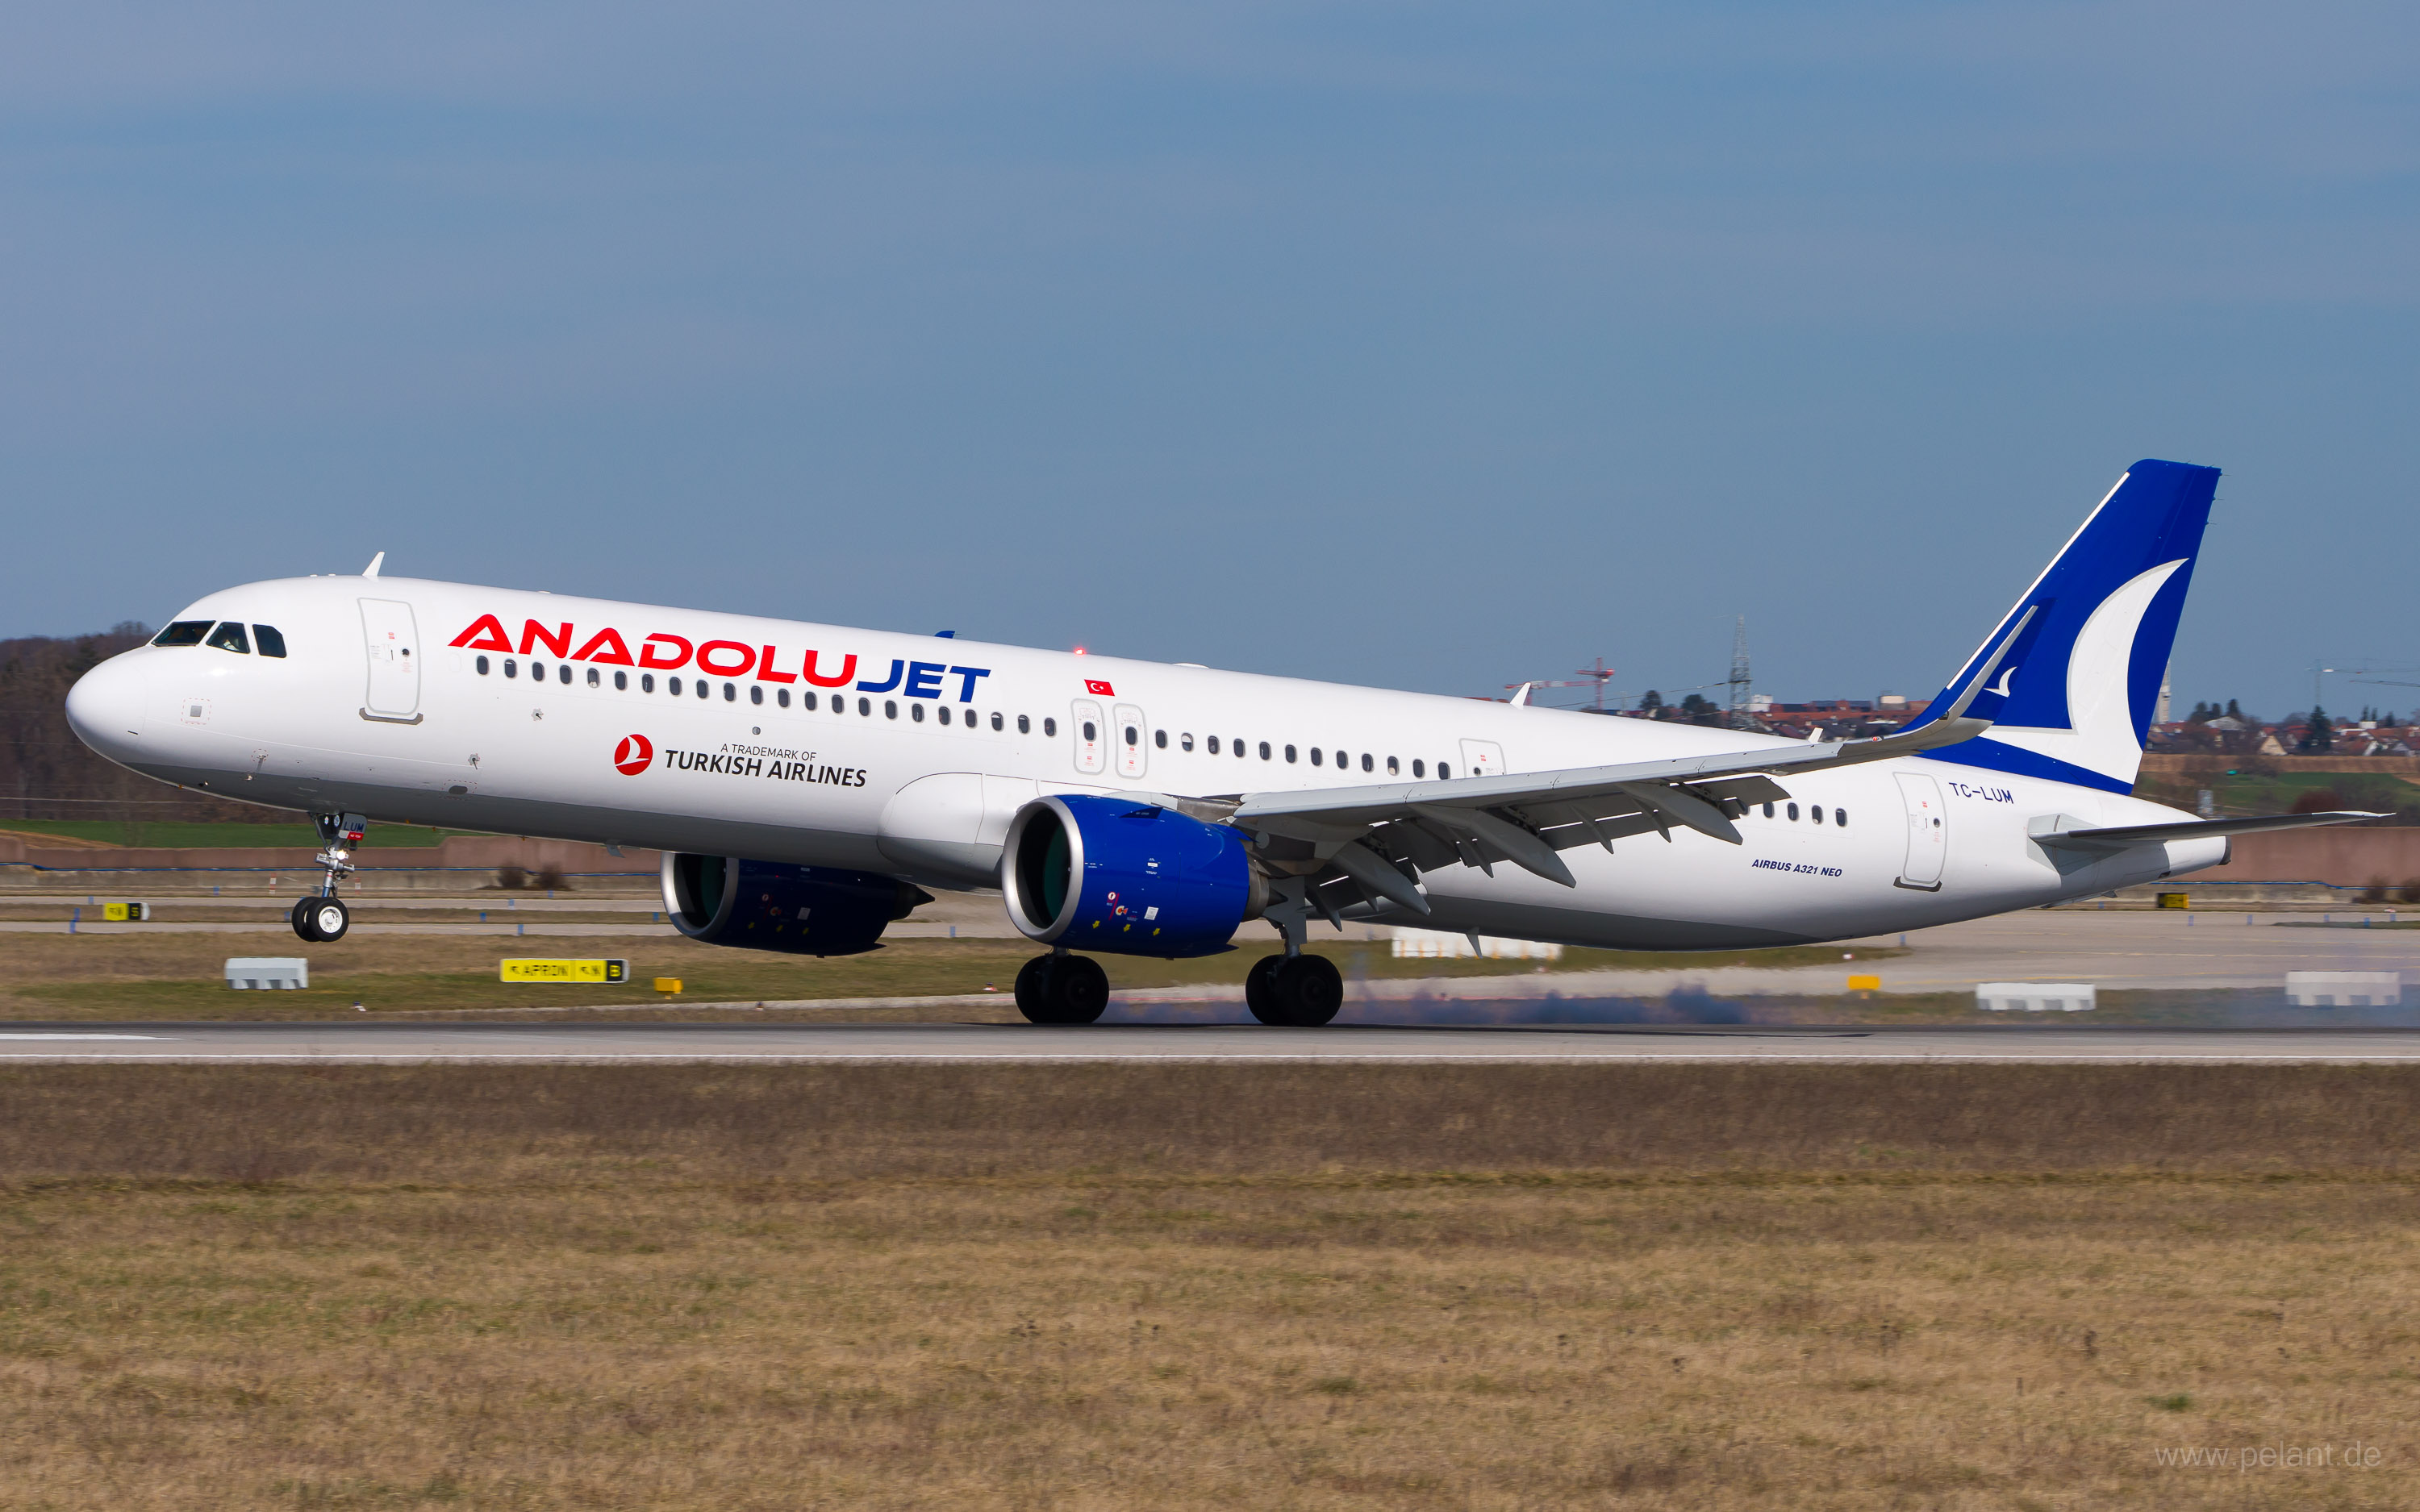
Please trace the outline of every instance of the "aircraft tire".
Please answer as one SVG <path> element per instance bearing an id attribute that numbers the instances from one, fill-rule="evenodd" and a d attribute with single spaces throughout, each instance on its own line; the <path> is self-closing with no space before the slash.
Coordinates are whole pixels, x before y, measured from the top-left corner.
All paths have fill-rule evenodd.
<path id="1" fill-rule="evenodd" d="M 1333 962 L 1323 956 L 1305 954 L 1283 961 L 1273 975 L 1271 985 L 1285 1024 L 1291 1026 L 1309 1027 L 1325 1026 L 1333 1020 L 1342 1006 L 1343 987 L 1341 973 Z"/>
<path id="2" fill-rule="evenodd" d="M 289 922 L 298 938 L 307 943 L 320 943 L 312 918 L 312 905 L 318 900 L 307 896 L 297 900 L 289 912 Z"/>
<path id="3" fill-rule="evenodd" d="M 1097 1022 L 1107 1006 L 1110 987 L 1104 968 L 1090 957 L 1044 955 L 1032 959 L 1019 970 L 1015 988 L 1018 1009 L 1031 1023 L 1053 1025 L 1078 1025 Z"/>
<path id="4" fill-rule="evenodd" d="M 312 933 L 306 937 L 319 943 L 333 943 L 343 938 L 349 927 L 349 911 L 340 899 L 330 897 L 304 899 L 304 919 Z"/>
<path id="5" fill-rule="evenodd" d="M 1273 1026 L 1285 1026 L 1290 1023 L 1280 1008 L 1274 984 L 1275 975 L 1287 958 L 1273 955 L 1262 958 L 1249 968 L 1245 982 L 1246 1003 L 1252 1016 L 1261 1024 Z"/>

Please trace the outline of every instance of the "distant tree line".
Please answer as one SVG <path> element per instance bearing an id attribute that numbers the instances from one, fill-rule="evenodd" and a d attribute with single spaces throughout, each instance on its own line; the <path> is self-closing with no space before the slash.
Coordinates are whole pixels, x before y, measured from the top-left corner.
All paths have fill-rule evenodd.
<path id="1" fill-rule="evenodd" d="M 118 821 L 217 820 L 291 822 L 290 812 L 222 800 L 147 779 L 108 763 L 82 744 L 68 726 L 64 710 L 68 691 L 83 673 L 102 661 L 148 639 L 147 627 L 130 621 L 104 633 L 70 638 L 37 637 L 0 640 L 0 817 L 40 820 L 92 819 Z"/>

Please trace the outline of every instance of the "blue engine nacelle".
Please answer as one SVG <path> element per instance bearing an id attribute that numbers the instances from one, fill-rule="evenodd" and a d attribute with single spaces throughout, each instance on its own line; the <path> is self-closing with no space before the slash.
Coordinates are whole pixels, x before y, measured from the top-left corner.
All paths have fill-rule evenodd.
<path id="1" fill-rule="evenodd" d="M 886 926 L 932 898 L 918 887 L 884 875 L 734 857 L 666 852 L 662 860 L 662 891 L 667 913 L 681 934 L 709 944 L 820 956 L 847 955 L 877 949 Z"/>
<path id="2" fill-rule="evenodd" d="M 1067 794 L 1044 797 L 1021 807 L 1006 833 L 1001 877 L 1011 921 L 1037 942 L 1083 950 L 1176 958 L 1223 951 L 1235 929 L 1266 903 L 1265 886 L 1249 860 L 1246 837 L 1230 827 L 1203 824 L 1175 810 L 1128 798 Z"/>

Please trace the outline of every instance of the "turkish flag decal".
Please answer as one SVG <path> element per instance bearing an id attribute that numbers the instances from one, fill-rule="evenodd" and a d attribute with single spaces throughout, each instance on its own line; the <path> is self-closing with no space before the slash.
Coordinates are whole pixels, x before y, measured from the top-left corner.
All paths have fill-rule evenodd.
<path id="1" fill-rule="evenodd" d="M 1088 692 L 1094 695 L 1108 697 L 1114 697 L 1114 689 L 1109 682 L 1098 680 L 1087 680 L 1085 686 Z"/>

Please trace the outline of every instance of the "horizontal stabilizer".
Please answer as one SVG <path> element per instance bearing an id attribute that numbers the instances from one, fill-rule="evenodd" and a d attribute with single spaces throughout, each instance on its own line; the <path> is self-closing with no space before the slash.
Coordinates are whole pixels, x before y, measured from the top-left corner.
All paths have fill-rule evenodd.
<path id="1" fill-rule="evenodd" d="M 2033 835 L 2036 842 L 2049 846 L 2073 846 L 2103 849 L 2174 840 L 2221 837 L 2361 822 L 2388 815 L 2363 811 L 2326 811 L 2136 825 L 2084 828 Z"/>

